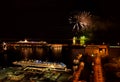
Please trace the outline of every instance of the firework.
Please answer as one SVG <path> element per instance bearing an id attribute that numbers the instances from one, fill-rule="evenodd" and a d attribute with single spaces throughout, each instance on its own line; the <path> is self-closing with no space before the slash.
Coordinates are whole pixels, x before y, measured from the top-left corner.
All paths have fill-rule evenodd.
<path id="1" fill-rule="evenodd" d="M 75 13 L 74 12 L 73 17 L 72 17 L 68 20 L 73 22 L 69 22 L 74 24 L 73 27 L 73 31 L 74 35 L 73 40 L 73 44 L 79 44 L 84 45 L 86 41 L 90 40 L 90 38 L 91 40 L 93 35 L 92 32 L 95 26 L 94 18 L 92 17 L 95 17 L 91 15 L 90 12 L 77 12 L 79 13 Z"/>
<path id="2" fill-rule="evenodd" d="M 78 13 L 78 14 L 73 17 L 75 17 L 77 21 L 76 22 L 80 24 L 82 28 L 80 29 L 84 31 L 85 30 L 91 29 L 90 28 L 92 24 L 92 20 L 91 17 L 90 12 L 82 12 Z"/>

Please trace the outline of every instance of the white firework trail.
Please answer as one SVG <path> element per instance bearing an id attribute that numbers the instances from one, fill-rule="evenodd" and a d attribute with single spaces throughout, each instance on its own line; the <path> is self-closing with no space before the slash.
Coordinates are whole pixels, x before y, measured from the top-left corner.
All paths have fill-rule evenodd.
<path id="1" fill-rule="evenodd" d="M 76 18 L 78 23 L 80 24 L 82 28 L 81 29 L 82 31 L 87 30 L 89 30 L 92 24 L 92 22 L 90 12 L 82 12 L 78 13 L 76 16 L 75 14 L 75 18 Z"/>
<path id="2" fill-rule="evenodd" d="M 79 25 L 78 24 L 77 22 L 73 27 L 73 31 L 76 27 L 78 32 L 80 29 Z"/>

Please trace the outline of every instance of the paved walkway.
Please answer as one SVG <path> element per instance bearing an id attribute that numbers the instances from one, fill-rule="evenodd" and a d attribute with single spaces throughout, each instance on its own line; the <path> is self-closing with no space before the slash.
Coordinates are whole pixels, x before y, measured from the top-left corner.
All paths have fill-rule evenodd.
<path id="1" fill-rule="evenodd" d="M 99 56 L 95 58 L 94 71 L 94 82 L 104 82 L 102 70 L 101 62 L 101 58 Z"/>

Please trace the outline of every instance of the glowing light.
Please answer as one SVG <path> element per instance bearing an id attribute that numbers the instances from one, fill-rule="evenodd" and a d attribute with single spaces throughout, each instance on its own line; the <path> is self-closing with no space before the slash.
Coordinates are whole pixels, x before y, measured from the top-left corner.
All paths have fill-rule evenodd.
<path id="1" fill-rule="evenodd" d="M 117 44 L 118 45 L 120 45 L 119 41 Z"/>
<path id="2" fill-rule="evenodd" d="M 78 66 L 73 66 L 73 70 L 76 71 L 78 68 Z"/>
<path id="3" fill-rule="evenodd" d="M 24 42 L 28 42 L 26 38 L 24 41 Z"/>
<path id="4" fill-rule="evenodd" d="M 92 62 L 92 66 L 94 66 L 94 62 Z"/>
<path id="5" fill-rule="evenodd" d="M 104 45 L 105 43 L 106 42 L 101 43 Z"/>
<path id="6" fill-rule="evenodd" d="M 78 23 L 80 24 L 82 28 L 81 29 L 82 31 L 87 30 L 91 27 L 92 23 L 92 21 L 91 17 L 90 12 L 82 12 L 78 13 L 76 16 L 75 14 L 75 18 L 76 18 Z"/>
<path id="7" fill-rule="evenodd" d="M 78 64 L 79 62 L 79 60 L 78 59 L 74 59 L 73 62 L 74 64 Z"/>
<path id="8" fill-rule="evenodd" d="M 77 58 L 80 59 L 82 56 L 82 54 L 78 54 Z"/>
<path id="9" fill-rule="evenodd" d="M 84 67 L 84 62 L 81 62 L 80 65 Z"/>
<path id="10" fill-rule="evenodd" d="M 54 54 L 56 54 L 61 53 L 62 49 L 62 44 L 53 44 L 51 47 L 52 50 Z"/>
<path id="11" fill-rule="evenodd" d="M 90 55 L 93 57 L 94 57 L 94 54 Z"/>
<path id="12" fill-rule="evenodd" d="M 81 36 L 80 39 L 80 44 L 83 45 L 85 44 L 86 37 L 85 36 Z"/>
<path id="13" fill-rule="evenodd" d="M 3 45 L 3 50 L 7 50 L 7 45 L 4 41 L 3 43 L 2 47 Z"/>
<path id="14" fill-rule="evenodd" d="M 86 38 L 87 36 L 87 41 L 92 39 L 93 35 L 93 33 L 92 32 L 95 27 L 94 20 L 94 16 L 91 15 L 90 12 L 78 12 L 74 14 L 73 17 L 70 18 L 70 22 L 73 18 L 74 23 L 73 21 L 74 26 L 73 24 L 73 29 L 72 29 L 74 33 L 75 38 L 74 36 L 73 39 L 73 44 L 79 43 L 81 43 L 79 44 L 84 46 Z M 86 36 L 81 36 L 84 35 Z"/>
<path id="15" fill-rule="evenodd" d="M 76 44 L 76 37 L 73 37 L 73 44 Z"/>
<path id="16" fill-rule="evenodd" d="M 52 68 L 54 68 L 54 65 L 49 66 Z"/>

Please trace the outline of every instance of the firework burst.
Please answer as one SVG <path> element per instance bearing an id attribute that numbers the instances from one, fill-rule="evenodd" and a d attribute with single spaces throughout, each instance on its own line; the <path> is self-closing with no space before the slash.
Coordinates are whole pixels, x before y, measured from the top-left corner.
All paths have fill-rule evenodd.
<path id="1" fill-rule="evenodd" d="M 80 29 L 83 31 L 91 29 L 92 23 L 92 18 L 90 12 L 82 12 L 78 13 L 78 14 L 74 16 L 79 24 L 80 24 L 82 28 Z"/>

